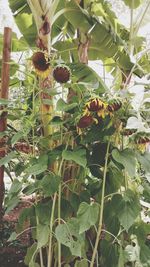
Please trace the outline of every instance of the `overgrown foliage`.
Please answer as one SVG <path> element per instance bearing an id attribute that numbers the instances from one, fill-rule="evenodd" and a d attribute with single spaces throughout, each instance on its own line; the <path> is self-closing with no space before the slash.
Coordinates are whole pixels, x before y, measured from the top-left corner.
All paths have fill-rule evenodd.
<path id="1" fill-rule="evenodd" d="M 6 213 L 13 209 L 19 202 L 22 195 L 34 197 L 34 202 L 30 208 L 24 209 L 20 216 L 17 229 L 17 235 L 24 231 L 23 226 L 25 221 L 29 220 L 34 242 L 28 251 L 24 262 L 30 267 L 49 266 L 116 267 L 150 267 L 150 251 L 146 236 L 150 233 L 150 225 L 142 221 L 141 214 L 141 201 L 150 202 L 150 156 L 149 152 L 150 136 L 149 112 L 150 106 L 149 83 L 137 83 L 136 78 L 146 77 L 150 68 L 148 52 L 144 38 L 137 35 L 137 30 L 131 18 L 130 31 L 120 24 L 111 6 L 105 1 L 56 1 L 21 1 L 9 0 L 17 25 L 23 35 L 20 40 L 13 34 L 12 51 L 25 54 L 23 63 L 10 63 L 12 68 L 10 87 L 13 97 L 8 101 L 0 98 L 0 105 L 7 105 L 9 124 L 6 132 L 1 134 L 0 138 L 7 137 L 8 152 L 5 158 L 0 159 L 0 165 L 5 165 L 6 172 L 10 175 L 12 182 L 10 190 L 5 199 Z M 104 80 L 88 64 L 89 60 L 100 60 L 105 74 L 109 72 L 114 79 L 110 89 Z M 130 1 L 123 1 L 130 7 L 132 18 L 134 10 L 143 2 L 138 0 Z M 48 43 L 42 38 L 50 36 Z M 144 10 L 145 14 L 149 7 L 149 3 Z M 13 233 L 12 240 L 17 237 Z"/>

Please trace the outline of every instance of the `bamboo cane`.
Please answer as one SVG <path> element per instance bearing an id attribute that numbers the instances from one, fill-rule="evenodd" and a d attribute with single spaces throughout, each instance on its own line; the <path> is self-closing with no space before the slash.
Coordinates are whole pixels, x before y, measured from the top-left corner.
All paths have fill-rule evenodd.
<path id="1" fill-rule="evenodd" d="M 8 99 L 9 79 L 10 67 L 9 60 L 10 62 L 11 46 L 11 38 L 12 32 L 11 28 L 5 27 L 4 30 L 4 34 L 3 51 L 2 66 L 1 81 L 0 98 L 4 99 Z M 4 196 L 4 166 L 1 166 L 0 169 L 0 222 L 2 218 L 2 207 Z M 7 125 L 7 112 L 3 111 L 5 107 L 6 106 L 1 106 L 0 108 L 1 112 L 0 117 L 0 131 L 1 133 L 6 131 Z M 5 139 L 4 137 L 0 139 L 0 158 L 6 157 L 5 156 L 6 151 L 5 148 Z"/>

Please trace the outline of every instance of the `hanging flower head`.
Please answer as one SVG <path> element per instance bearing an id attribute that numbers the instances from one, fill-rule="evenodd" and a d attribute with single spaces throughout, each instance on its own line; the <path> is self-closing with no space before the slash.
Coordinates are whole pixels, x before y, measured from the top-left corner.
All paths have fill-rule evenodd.
<path id="1" fill-rule="evenodd" d="M 85 116 L 81 117 L 77 125 L 79 129 L 80 128 L 86 128 L 92 125 L 93 124 L 93 120 L 94 121 L 92 116 L 84 115 Z"/>
<path id="2" fill-rule="evenodd" d="M 53 72 L 53 76 L 56 81 L 60 83 L 65 83 L 69 81 L 70 79 L 70 73 L 71 75 L 69 67 L 66 66 L 66 65 L 60 64 L 62 65 L 58 65 L 54 68 Z"/>
<path id="3" fill-rule="evenodd" d="M 137 133 L 134 137 L 134 141 L 136 145 L 136 146 L 140 151 L 144 153 L 148 144 L 150 144 L 150 134 L 148 133 L 146 133 L 141 132 Z"/>
<path id="4" fill-rule="evenodd" d="M 104 109 L 104 102 L 98 98 L 94 98 L 94 99 L 89 100 L 86 105 L 87 109 L 90 111 L 94 112 L 98 112 L 100 110 Z"/>
<path id="5" fill-rule="evenodd" d="M 112 113 L 119 110 L 120 109 L 122 105 L 121 101 L 116 99 L 111 99 L 113 100 L 109 101 L 107 108 L 110 113 Z"/>
<path id="6" fill-rule="evenodd" d="M 38 51 L 40 52 L 35 52 L 32 57 L 32 62 L 35 69 L 35 71 L 37 74 L 38 75 L 45 79 L 46 78 L 48 77 L 51 72 L 50 62 L 49 64 L 48 59 L 45 53 Z"/>
<path id="7" fill-rule="evenodd" d="M 84 114 L 91 114 L 89 113 L 94 112 L 96 113 L 98 117 L 104 118 L 107 112 L 106 113 L 107 109 L 107 103 L 106 103 L 102 100 L 99 98 L 94 98 L 90 99 L 87 103 L 86 102 Z"/>

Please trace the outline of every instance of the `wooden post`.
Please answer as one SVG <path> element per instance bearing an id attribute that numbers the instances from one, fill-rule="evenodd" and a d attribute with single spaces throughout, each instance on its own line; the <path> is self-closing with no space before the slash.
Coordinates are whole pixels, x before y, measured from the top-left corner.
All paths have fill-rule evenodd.
<path id="1" fill-rule="evenodd" d="M 4 31 L 3 51 L 2 66 L 1 81 L 0 98 L 3 99 L 8 99 L 9 81 L 10 63 L 9 65 L 11 50 L 11 39 L 12 31 L 10 28 L 6 27 L 5 26 Z M 0 169 L 0 222 L 2 218 L 2 208 L 4 196 L 4 166 L 1 166 Z M 1 110 L 0 117 L 0 133 L 5 132 L 7 127 L 7 112 L 3 111 L 2 110 L 6 107 L 4 106 L 0 106 L 0 112 Z M 5 144 L 5 137 L 1 137 L 3 138 L 0 138 L 0 158 L 6 157 L 5 156 L 6 151 Z"/>

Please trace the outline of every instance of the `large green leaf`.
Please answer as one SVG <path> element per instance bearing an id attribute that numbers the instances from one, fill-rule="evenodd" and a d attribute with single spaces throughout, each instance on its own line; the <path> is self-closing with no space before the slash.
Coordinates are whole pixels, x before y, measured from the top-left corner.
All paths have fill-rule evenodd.
<path id="1" fill-rule="evenodd" d="M 141 208 L 140 205 L 138 197 L 135 192 L 131 191 L 132 190 L 127 190 L 124 195 L 123 198 L 121 195 L 117 195 L 113 197 L 112 202 L 113 208 L 114 206 L 114 211 L 116 211 L 116 213 L 121 224 L 127 232 L 129 229 L 134 223 L 137 217 L 140 213 Z"/>
<path id="2" fill-rule="evenodd" d="M 38 224 L 36 229 L 37 231 L 36 237 L 37 239 L 37 248 L 40 248 L 44 246 L 48 243 L 50 230 L 48 225 L 44 225 Z"/>
<path id="3" fill-rule="evenodd" d="M 60 98 L 57 103 L 57 109 L 58 111 L 62 111 L 66 112 L 78 106 L 78 104 L 76 103 L 67 104 L 62 98 Z"/>
<path id="4" fill-rule="evenodd" d="M 89 204 L 82 202 L 79 207 L 77 214 L 77 216 L 79 223 L 79 233 L 82 233 L 89 229 L 89 228 L 97 223 L 99 212 L 99 205 L 97 203 Z"/>
<path id="5" fill-rule="evenodd" d="M 12 11 L 14 14 L 14 18 L 17 25 L 24 38 L 25 39 L 21 38 L 20 43 L 21 44 L 20 49 L 18 43 L 13 44 L 14 48 L 13 47 L 14 51 L 19 51 L 23 50 L 23 46 L 25 45 L 24 40 L 31 46 L 36 46 L 35 44 L 37 35 L 37 31 L 35 23 L 33 19 L 33 16 L 31 12 L 27 3 L 27 1 L 23 0 L 24 1 L 17 2 L 14 0 L 9 0 L 10 7 Z"/>
<path id="6" fill-rule="evenodd" d="M 27 253 L 25 257 L 25 260 L 24 261 L 27 266 L 30 266 L 30 262 L 33 262 L 34 261 L 34 257 L 36 253 L 37 249 L 37 243 L 33 243 L 35 244 L 31 244 L 33 245 L 27 249 Z M 35 267 L 36 267 L 36 263 L 34 262 L 35 263 Z"/>
<path id="7" fill-rule="evenodd" d="M 72 24 L 75 29 L 77 29 L 79 26 L 81 31 L 86 33 L 90 29 L 92 25 L 92 21 L 90 17 L 87 12 L 86 12 L 82 9 L 81 9 L 79 5 L 77 5 L 75 1 L 68 1 L 70 2 L 66 2 L 65 6 L 67 7 L 65 8 L 70 8 L 70 11 L 65 13 L 64 15 L 67 20 Z"/>
<path id="8" fill-rule="evenodd" d="M 103 81 L 101 77 L 90 67 L 85 64 L 79 63 L 71 63 L 73 64 L 69 64 L 69 66 L 71 70 L 72 74 L 76 79 L 76 81 L 80 84 L 84 83 L 86 85 L 87 83 L 89 87 L 90 86 L 94 89 L 99 89 L 99 92 L 104 93 L 104 92 L 109 90 L 105 83 Z"/>
<path id="9" fill-rule="evenodd" d="M 57 226 L 55 232 L 57 240 L 62 244 L 70 248 L 72 255 L 76 256 L 81 257 L 81 251 L 83 240 L 83 236 L 81 235 L 79 235 L 79 229 L 78 220 L 74 218 L 71 218 L 67 223 L 63 224 Z"/>
<path id="10" fill-rule="evenodd" d="M 48 163 L 48 156 L 46 155 L 40 155 L 40 156 L 37 160 L 36 158 L 34 164 L 31 159 L 31 166 L 30 166 L 25 169 L 25 173 L 28 175 L 37 175 L 45 171 L 46 169 L 47 171 Z"/>
<path id="11" fill-rule="evenodd" d="M 79 149 L 81 148 L 74 150 L 73 151 L 69 150 L 64 150 L 62 154 L 62 157 L 66 160 L 73 161 L 77 163 L 77 164 L 81 166 L 86 167 L 87 162 L 86 157 L 86 150 L 84 149 Z"/>
<path id="12" fill-rule="evenodd" d="M 150 173 L 150 154 L 148 151 L 143 154 L 137 153 L 137 158 L 140 163 L 141 163 L 142 167 L 146 172 Z"/>
<path id="13" fill-rule="evenodd" d="M 7 207 L 5 211 L 5 215 L 6 214 L 8 213 L 16 207 L 20 200 L 18 196 L 13 196 L 9 199 L 6 199 L 5 202 L 5 206 Z"/>
<path id="14" fill-rule="evenodd" d="M 19 180 L 15 179 L 14 179 L 10 189 L 9 192 L 9 196 L 12 195 L 17 195 L 17 194 L 22 188 L 22 184 Z"/>
<path id="15" fill-rule="evenodd" d="M 19 1 L 13 0 L 9 0 L 9 5 L 13 13 L 14 12 L 15 13 L 16 11 L 23 10 L 21 9 L 25 7 L 26 5 L 27 7 L 27 1 L 25 0 Z"/>
<path id="16" fill-rule="evenodd" d="M 123 0 L 125 4 L 129 7 L 134 9 L 138 7 L 143 1 L 144 0 Z"/>
<path id="17" fill-rule="evenodd" d="M 115 148 L 112 152 L 113 159 L 119 163 L 121 163 L 123 165 L 125 169 L 131 177 L 135 176 L 136 170 L 136 162 L 135 153 L 130 149 L 126 149 L 122 151 L 120 151 L 116 149 Z"/>
<path id="18" fill-rule="evenodd" d="M 37 203 L 37 205 L 35 207 L 36 216 L 38 217 L 39 223 L 39 224 L 46 225 L 46 224 L 48 225 L 50 221 L 51 211 L 52 206 L 52 202 L 50 199 L 48 200 L 44 203 L 40 202 L 41 203 Z"/>
<path id="19" fill-rule="evenodd" d="M 84 259 L 83 259 L 79 261 L 76 261 L 75 263 L 75 267 L 88 267 L 89 265 L 88 264 L 88 260 Z"/>
<path id="20" fill-rule="evenodd" d="M 13 159 L 16 157 L 16 153 L 12 151 L 13 152 L 11 152 L 5 156 L 5 157 L 0 159 L 0 166 L 7 164 Z"/>
<path id="21" fill-rule="evenodd" d="M 46 197 L 48 197 L 54 194 L 58 189 L 60 182 L 60 177 L 50 173 L 51 174 L 47 174 L 46 177 L 45 175 L 41 181 L 40 185 L 42 189 L 45 196 Z"/>

